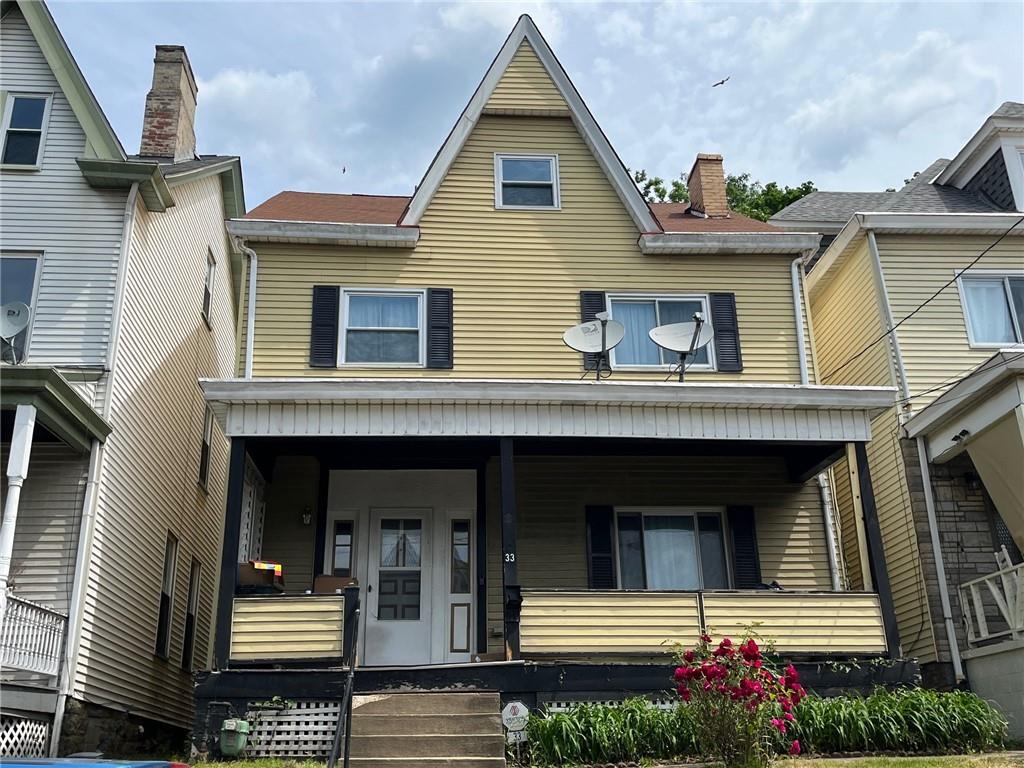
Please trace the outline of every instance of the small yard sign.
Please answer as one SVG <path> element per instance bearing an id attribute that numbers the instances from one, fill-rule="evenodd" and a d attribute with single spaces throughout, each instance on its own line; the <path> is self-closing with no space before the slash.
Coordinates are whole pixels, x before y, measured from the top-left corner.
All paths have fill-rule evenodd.
<path id="1" fill-rule="evenodd" d="M 502 723 L 509 732 L 523 731 L 526 727 L 529 717 L 529 709 L 522 701 L 514 701 L 506 704 L 502 711 Z"/>

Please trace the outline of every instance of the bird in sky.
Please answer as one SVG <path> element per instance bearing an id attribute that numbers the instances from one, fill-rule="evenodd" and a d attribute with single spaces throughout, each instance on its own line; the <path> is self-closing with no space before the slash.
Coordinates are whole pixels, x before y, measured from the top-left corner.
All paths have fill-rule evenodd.
<path id="1" fill-rule="evenodd" d="M 712 87 L 717 87 L 723 85 L 727 82 L 728 82 L 731 76 L 727 76 L 727 77 L 713 84 Z"/>

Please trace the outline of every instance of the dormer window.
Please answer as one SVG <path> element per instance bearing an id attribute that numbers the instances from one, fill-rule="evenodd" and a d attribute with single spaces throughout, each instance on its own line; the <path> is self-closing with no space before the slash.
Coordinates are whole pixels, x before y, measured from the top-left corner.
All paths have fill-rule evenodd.
<path id="1" fill-rule="evenodd" d="M 560 208 L 558 172 L 558 155 L 536 155 L 496 154 L 495 159 L 495 206 L 499 209 L 556 210 Z"/>
<path id="2" fill-rule="evenodd" d="M 47 94 L 9 94 L 4 105 L 2 163 L 3 167 L 34 169 L 40 167 L 45 131 L 49 112 L 50 98 Z"/>

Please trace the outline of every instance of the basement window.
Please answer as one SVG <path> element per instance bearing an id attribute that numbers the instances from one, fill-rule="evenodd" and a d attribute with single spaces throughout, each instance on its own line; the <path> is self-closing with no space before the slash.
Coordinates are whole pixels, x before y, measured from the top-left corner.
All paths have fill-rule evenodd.
<path id="1" fill-rule="evenodd" d="M 526 155 L 496 154 L 495 159 L 495 208 L 502 209 L 555 210 L 560 209 L 560 202 L 557 155 Z"/>
<path id="2" fill-rule="evenodd" d="M 41 163 L 43 145 L 50 108 L 50 96 L 46 94 L 9 94 L 4 106 L 3 119 L 3 138 L 2 165 L 9 168 L 30 169 L 38 169 Z"/>

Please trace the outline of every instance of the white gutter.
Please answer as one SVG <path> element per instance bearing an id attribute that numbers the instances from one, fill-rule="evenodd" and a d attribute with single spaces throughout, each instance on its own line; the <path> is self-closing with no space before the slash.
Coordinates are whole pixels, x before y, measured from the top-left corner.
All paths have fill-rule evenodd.
<path id="1" fill-rule="evenodd" d="M 956 680 L 958 682 L 964 679 L 958 643 L 951 608 L 938 528 L 925 439 L 919 435 L 916 439 L 920 469 L 921 470 L 930 537 L 936 571 L 941 607 Z"/>
<path id="2" fill-rule="evenodd" d="M 817 250 L 821 237 L 818 233 L 780 232 L 720 232 L 644 233 L 639 236 L 639 245 L 642 253 L 655 255 L 690 254 L 781 254 L 804 253 Z"/>
<path id="3" fill-rule="evenodd" d="M 89 566 L 91 558 L 100 483 L 105 453 L 104 443 L 94 439 L 92 443 L 76 553 L 75 568 L 68 614 L 67 635 L 64 642 L 62 668 L 59 675 L 57 701 L 49 748 L 50 757 L 57 755 L 66 700 L 71 693 L 76 672 L 84 610 L 84 605 Z M 127 282 L 139 186 L 136 181 L 130 187 L 125 207 L 119 256 L 119 266 L 106 365 L 108 373 L 100 414 L 108 422 L 111 409 L 115 367 L 119 350 L 120 328 Z"/>
<path id="4" fill-rule="evenodd" d="M 258 258 L 256 252 L 247 246 L 243 238 L 237 235 L 232 238 L 236 248 L 246 254 L 249 258 L 247 315 L 245 349 L 244 378 L 251 379 L 253 372 L 254 333 L 254 328 L 256 313 L 256 293 L 258 266 Z"/>
<path id="5" fill-rule="evenodd" d="M 228 220 L 226 227 L 230 235 L 254 242 L 314 243 L 401 248 L 414 248 L 418 242 L 420 231 L 419 227 L 411 226 L 333 222 L 314 222 L 285 220 L 237 219 Z"/>
<path id="6" fill-rule="evenodd" d="M 875 280 L 882 299 L 882 312 L 894 360 L 894 366 L 893 371 L 903 398 L 903 410 L 909 410 L 911 406 L 910 399 L 910 393 L 903 360 L 897 334 L 894 328 L 895 322 L 892 314 L 890 301 L 885 281 L 875 234 L 873 229 L 867 229 L 867 239 L 871 256 Z"/>
<path id="7" fill-rule="evenodd" d="M 791 285 L 795 322 L 800 378 L 801 385 L 809 385 L 808 365 L 805 346 L 803 315 L 802 283 L 803 264 L 806 257 L 802 255 L 791 262 Z"/>

